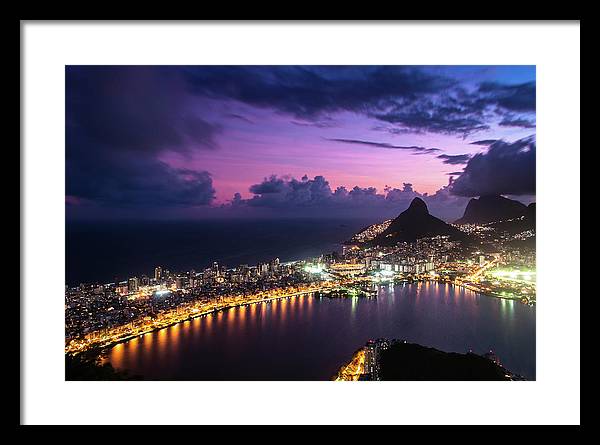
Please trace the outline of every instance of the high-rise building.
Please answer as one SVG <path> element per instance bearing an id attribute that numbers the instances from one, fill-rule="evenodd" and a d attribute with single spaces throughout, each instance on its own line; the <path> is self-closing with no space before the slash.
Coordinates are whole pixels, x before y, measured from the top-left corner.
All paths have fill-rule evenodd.
<path id="1" fill-rule="evenodd" d="M 133 277 L 128 280 L 128 290 L 130 293 L 137 292 L 139 288 L 139 282 L 137 277 Z"/>
<path id="2" fill-rule="evenodd" d="M 157 282 L 162 280 L 162 268 L 159 266 L 158 265 L 155 269 L 154 278 Z"/>
<path id="3" fill-rule="evenodd" d="M 267 274 L 269 270 L 269 264 L 263 263 L 259 263 L 257 266 L 258 274 L 261 276 L 263 276 Z"/>
<path id="4" fill-rule="evenodd" d="M 279 258 L 275 258 L 271 263 L 271 267 L 272 271 L 278 271 L 280 264 L 280 262 Z"/>

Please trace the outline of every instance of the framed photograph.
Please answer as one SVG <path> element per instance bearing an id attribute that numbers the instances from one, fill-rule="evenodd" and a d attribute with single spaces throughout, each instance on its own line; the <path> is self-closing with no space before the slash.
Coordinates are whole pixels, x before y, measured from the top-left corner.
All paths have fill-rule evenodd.
<path id="1" fill-rule="evenodd" d="M 579 183 L 579 23 L 293 22 L 121 22 L 67 23 L 23 22 L 22 77 L 24 191 L 24 244 L 22 424 L 128 424 L 579 424 L 579 284 L 564 280 L 563 266 L 579 273 Z M 120 416 L 111 406 L 169 406 Z M 354 406 L 359 418 L 348 418 L 341 407 Z M 48 409 L 58 399 L 63 409 Z"/>

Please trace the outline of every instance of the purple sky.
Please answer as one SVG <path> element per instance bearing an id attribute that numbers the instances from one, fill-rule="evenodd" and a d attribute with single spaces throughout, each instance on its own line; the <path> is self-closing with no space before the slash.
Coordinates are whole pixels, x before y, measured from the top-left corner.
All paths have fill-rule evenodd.
<path id="1" fill-rule="evenodd" d="M 121 67 L 70 66 L 66 70 L 67 106 L 67 216 L 74 218 L 167 218 L 225 216 L 284 216 L 358 215 L 366 210 L 386 216 L 400 212 L 412 197 L 427 194 L 430 211 L 448 220 L 460 216 L 469 197 L 496 192 L 530 202 L 535 196 L 535 66 L 506 66 L 406 67 L 402 66 L 256 67 L 231 66 Z"/>

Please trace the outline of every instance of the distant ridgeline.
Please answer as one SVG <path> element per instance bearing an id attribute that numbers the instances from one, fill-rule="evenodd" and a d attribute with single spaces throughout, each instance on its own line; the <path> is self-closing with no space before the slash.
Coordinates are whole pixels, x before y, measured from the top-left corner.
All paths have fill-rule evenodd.
<path id="1" fill-rule="evenodd" d="M 515 240 L 509 243 L 514 246 L 535 248 L 536 236 L 535 238 L 536 218 L 536 204 L 532 203 L 527 206 L 518 201 L 512 200 L 496 195 L 491 195 L 471 199 L 466 208 L 463 216 L 454 223 L 460 225 L 471 224 L 485 226 L 500 232 L 505 232 L 509 234 L 514 235 L 528 231 L 533 231 L 533 235 L 523 240 Z"/>
<path id="2" fill-rule="evenodd" d="M 455 222 L 457 224 L 483 224 L 510 220 L 522 217 L 535 221 L 535 202 L 528 206 L 518 201 L 509 199 L 498 195 L 488 195 L 477 198 L 472 198 L 469 202 L 462 217 Z"/>

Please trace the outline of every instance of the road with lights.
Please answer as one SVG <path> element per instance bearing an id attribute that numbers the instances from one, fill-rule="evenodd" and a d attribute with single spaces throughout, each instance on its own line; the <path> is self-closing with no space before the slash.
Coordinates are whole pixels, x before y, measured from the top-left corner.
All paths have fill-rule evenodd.
<path id="1" fill-rule="evenodd" d="M 88 350 L 104 348 L 169 326 L 181 322 L 231 308 L 256 304 L 265 304 L 275 300 L 293 297 L 336 288 L 342 285 L 348 285 L 348 280 L 344 281 L 328 281 L 310 285 L 271 290 L 248 296 L 231 296 L 223 298 L 222 301 L 213 301 L 208 303 L 198 302 L 180 306 L 174 310 L 158 313 L 155 318 L 146 317 L 128 324 L 90 333 L 81 338 L 71 340 L 66 344 L 65 353 L 77 354 Z"/>

